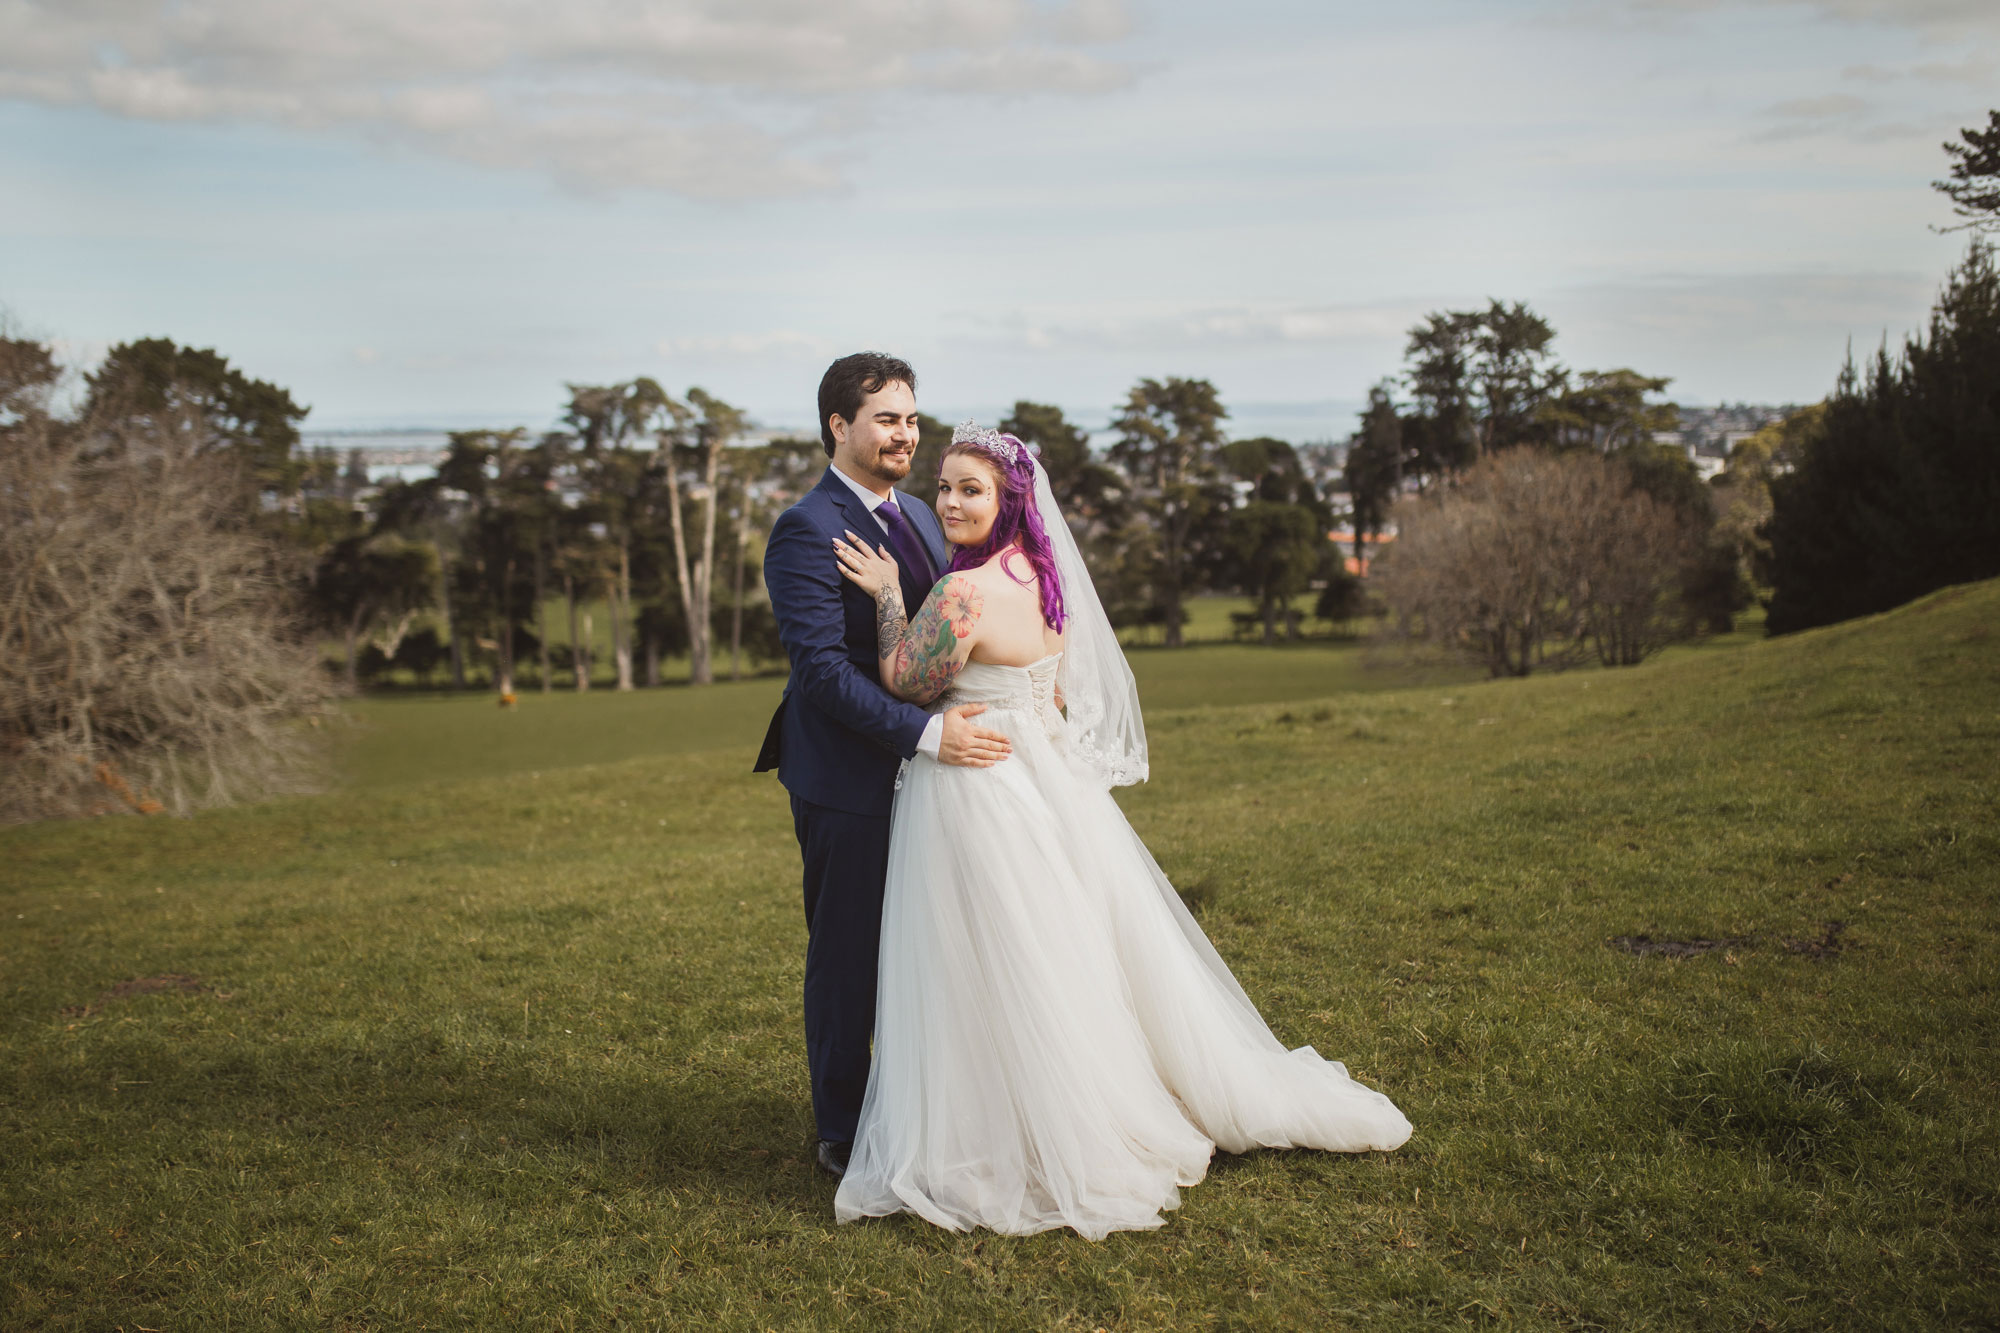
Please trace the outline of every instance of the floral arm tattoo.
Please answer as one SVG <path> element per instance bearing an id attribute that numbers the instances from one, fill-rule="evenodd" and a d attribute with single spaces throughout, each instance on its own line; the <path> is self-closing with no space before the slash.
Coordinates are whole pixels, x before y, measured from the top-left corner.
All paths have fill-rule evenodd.
<path id="1" fill-rule="evenodd" d="M 883 687 L 894 691 L 894 662 L 907 633 L 906 616 L 899 587 L 894 581 L 885 581 L 876 594 L 876 617 L 878 640 L 879 673 Z"/>
<path id="2" fill-rule="evenodd" d="M 969 637 L 983 611 L 983 595 L 975 584 L 960 575 L 942 577 L 913 619 L 905 623 L 900 591 L 888 583 L 877 594 L 878 649 L 883 683 L 894 694 L 917 703 L 927 703 L 941 695 L 963 666 L 970 652 Z"/>

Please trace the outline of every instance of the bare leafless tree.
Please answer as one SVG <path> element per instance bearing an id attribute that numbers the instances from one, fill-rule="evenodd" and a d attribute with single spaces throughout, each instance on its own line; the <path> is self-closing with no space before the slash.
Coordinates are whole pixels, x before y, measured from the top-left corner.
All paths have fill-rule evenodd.
<path id="1" fill-rule="evenodd" d="M 1630 475 L 1618 461 L 1587 453 L 1556 454 L 1533 449 L 1519 449 L 1482 459 L 1453 486 L 1403 501 L 1395 511 L 1396 539 L 1375 580 L 1399 624 L 1411 635 L 1458 650 L 1498 677 L 1572 665 L 1594 653 L 1608 665 L 1631 665 L 1688 631 L 1676 592 L 1693 539 L 1672 510 L 1633 487 Z"/>
<path id="2" fill-rule="evenodd" d="M 317 785 L 333 686 L 291 605 L 267 543 L 242 521 L 242 488 L 227 457 L 198 449 L 199 422 L 178 420 L 61 421 L 30 408 L 0 419 L 0 822 L 121 811 L 178 813 Z"/>
<path id="3" fill-rule="evenodd" d="M 1582 630 L 1603 666 L 1634 666 L 1667 644 L 1690 636 L 1693 630 L 1688 605 L 1681 593 L 1683 573 L 1696 553 L 1696 538 L 1682 514 L 1641 490 L 1627 488 L 1615 465 L 1605 467 L 1585 495 L 1586 502 L 1573 517 L 1580 529 L 1578 579 L 1571 595 L 1581 613 Z"/>

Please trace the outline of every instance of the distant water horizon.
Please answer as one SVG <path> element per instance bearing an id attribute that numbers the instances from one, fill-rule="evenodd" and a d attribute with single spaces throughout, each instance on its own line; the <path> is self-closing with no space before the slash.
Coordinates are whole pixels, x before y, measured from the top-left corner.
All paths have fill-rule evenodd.
<path id="1" fill-rule="evenodd" d="M 532 436 L 561 427 L 560 419 L 544 409 L 532 412 L 470 411 L 372 416 L 352 415 L 309 417 L 300 430 L 304 444 L 347 449 L 442 448 L 450 431 L 523 428 Z M 1227 403 L 1226 431 L 1230 438 L 1276 437 L 1294 444 L 1345 442 L 1356 428 L 1366 400 L 1325 399 L 1284 402 Z M 752 415 L 753 435 L 815 435 L 816 423 L 801 414 Z M 1065 404 L 1061 406 L 1068 419 L 1090 432 L 1094 443 L 1107 444 L 1115 433 L 1109 427 L 1114 411 L 1108 407 L 1081 408 Z M 970 418 L 984 424 L 998 422 L 1013 405 L 989 405 L 926 410 L 941 420 L 956 422 Z M 1683 409 L 1702 410 L 1763 405 L 1677 400 Z"/>
<path id="2" fill-rule="evenodd" d="M 559 427 L 560 419 L 544 411 L 515 414 L 492 411 L 443 412 L 423 415 L 309 417 L 300 430 L 304 443 L 344 448 L 396 448 L 441 447 L 446 436 L 453 431 L 523 427 L 532 435 Z M 1225 403 L 1229 414 L 1224 426 L 1230 438 L 1277 437 L 1299 445 L 1346 440 L 1366 402 L 1345 400 L 1311 400 L 1298 402 Z M 751 415 L 753 432 L 770 435 L 817 433 L 813 419 L 798 414 Z M 1109 439 L 1114 411 L 1108 407 L 1082 408 L 1062 404 L 1066 416 L 1098 440 Z M 925 409 L 940 419 L 955 422 L 970 418 L 984 424 L 996 422 L 1012 410 L 1012 404 L 941 410 Z"/>

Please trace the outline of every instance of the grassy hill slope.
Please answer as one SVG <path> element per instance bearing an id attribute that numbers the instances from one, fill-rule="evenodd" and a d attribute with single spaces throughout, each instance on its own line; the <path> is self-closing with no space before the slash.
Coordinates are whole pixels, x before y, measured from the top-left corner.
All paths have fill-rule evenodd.
<path id="1" fill-rule="evenodd" d="M 730 750 L 346 793 L 176 821 L 111 820 L 0 831 L 0 1327 L 1095 1327 L 1962 1328 L 2000 1321 L 1995 1103 L 2000 833 L 2000 583 L 1952 589 L 1871 621 L 1618 671 L 1151 714 L 1155 778 L 1123 804 L 1283 1039 L 1314 1046 L 1397 1098 L 1417 1127 L 1404 1151 L 1369 1157 L 1274 1152 L 1220 1160 L 1162 1231 L 1110 1238 L 953 1236 L 908 1219 L 836 1228 L 829 1183 L 812 1174 L 797 1002 L 803 935 L 783 796 Z"/>

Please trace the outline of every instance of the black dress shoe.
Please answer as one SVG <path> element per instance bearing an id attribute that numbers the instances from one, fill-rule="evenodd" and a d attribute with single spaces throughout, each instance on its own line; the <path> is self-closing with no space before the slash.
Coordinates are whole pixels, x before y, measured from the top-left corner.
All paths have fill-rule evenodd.
<path id="1" fill-rule="evenodd" d="M 816 1157 L 819 1168 L 837 1179 L 843 1177 L 848 1166 L 851 1150 L 851 1143 L 825 1140 L 818 1140 Z"/>

